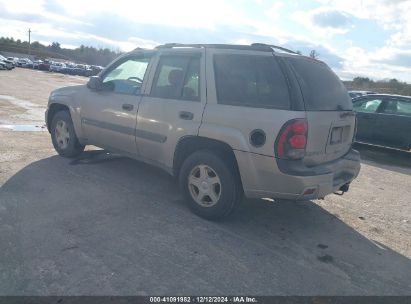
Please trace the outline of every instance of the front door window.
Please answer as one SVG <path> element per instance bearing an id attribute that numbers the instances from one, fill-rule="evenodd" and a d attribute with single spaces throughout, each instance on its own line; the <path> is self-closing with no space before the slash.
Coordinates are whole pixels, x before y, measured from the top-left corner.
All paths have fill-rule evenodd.
<path id="1" fill-rule="evenodd" d="M 141 93 L 141 89 L 145 73 L 147 69 L 149 62 L 150 58 L 129 58 L 120 63 L 103 76 L 103 89 L 116 93 L 132 95 L 137 95 Z"/>

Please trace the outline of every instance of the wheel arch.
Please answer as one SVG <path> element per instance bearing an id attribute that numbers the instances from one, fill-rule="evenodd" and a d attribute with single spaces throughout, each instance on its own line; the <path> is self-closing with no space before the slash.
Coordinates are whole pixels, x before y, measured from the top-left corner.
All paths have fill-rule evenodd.
<path id="1" fill-rule="evenodd" d="M 60 111 L 67 111 L 70 115 L 71 116 L 70 110 L 68 106 L 63 104 L 57 103 L 51 103 L 49 107 L 47 113 L 46 122 L 47 128 L 49 131 L 50 133 L 51 122 L 55 114 Z"/>
<path id="2" fill-rule="evenodd" d="M 217 154 L 218 155 L 233 162 L 234 168 L 239 179 L 241 180 L 238 163 L 232 148 L 230 145 L 221 141 L 205 137 L 197 136 L 186 136 L 181 138 L 177 144 L 174 154 L 173 163 L 173 175 L 178 177 L 181 167 L 184 161 L 188 156 L 197 151 L 203 150 L 207 150 Z"/>
<path id="3" fill-rule="evenodd" d="M 54 103 L 50 103 L 48 109 L 46 119 L 46 123 L 48 131 L 51 132 L 50 130 L 51 124 L 53 117 L 57 112 L 62 111 L 66 111 L 68 112 L 70 116 L 77 136 L 81 143 L 82 141 L 83 136 L 81 125 L 81 119 L 79 114 L 73 106 L 64 102 L 52 102 Z"/>

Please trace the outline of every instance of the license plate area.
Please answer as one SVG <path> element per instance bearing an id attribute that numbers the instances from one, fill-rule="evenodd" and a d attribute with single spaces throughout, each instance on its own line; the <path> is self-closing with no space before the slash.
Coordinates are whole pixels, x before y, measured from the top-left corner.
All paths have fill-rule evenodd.
<path id="1" fill-rule="evenodd" d="M 343 142 L 343 134 L 344 128 L 342 127 L 334 127 L 332 130 L 330 140 L 330 144 L 333 145 L 339 144 Z"/>

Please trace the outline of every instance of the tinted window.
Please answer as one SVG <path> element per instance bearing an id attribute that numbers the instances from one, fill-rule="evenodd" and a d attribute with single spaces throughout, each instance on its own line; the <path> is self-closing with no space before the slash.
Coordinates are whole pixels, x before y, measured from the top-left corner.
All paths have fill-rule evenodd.
<path id="1" fill-rule="evenodd" d="M 103 86 L 105 89 L 112 90 L 117 93 L 128 94 L 139 94 L 140 92 L 145 73 L 147 69 L 150 58 L 129 58 L 118 65 L 104 75 L 103 80 Z"/>
<path id="2" fill-rule="evenodd" d="M 399 99 L 389 99 L 384 108 L 383 112 L 389 114 L 407 115 L 411 115 L 411 102 Z"/>
<path id="3" fill-rule="evenodd" d="M 153 84 L 151 95 L 157 97 L 175 99 L 193 100 L 194 101 L 199 100 L 200 88 L 199 90 L 200 82 L 200 57 L 184 56 L 163 56 L 160 61 Z"/>
<path id="4" fill-rule="evenodd" d="M 214 65 L 218 103 L 223 104 L 258 107 L 266 107 L 282 109 L 289 109 L 290 107 L 288 88 L 286 81 L 274 57 L 242 55 L 230 55 L 223 54 L 214 56 Z"/>
<path id="5" fill-rule="evenodd" d="M 303 57 L 298 56 L 294 57 L 286 57 L 285 60 L 289 62 L 295 73 L 299 82 L 302 91 L 306 109 L 308 111 L 324 111 L 347 110 L 352 110 L 352 103 L 345 87 L 335 73 L 325 64 L 321 62 Z"/>
<path id="6" fill-rule="evenodd" d="M 373 113 L 375 113 L 382 102 L 382 100 L 380 99 L 365 99 L 367 100 L 363 100 L 355 102 L 353 105 L 354 110 L 358 112 Z"/>

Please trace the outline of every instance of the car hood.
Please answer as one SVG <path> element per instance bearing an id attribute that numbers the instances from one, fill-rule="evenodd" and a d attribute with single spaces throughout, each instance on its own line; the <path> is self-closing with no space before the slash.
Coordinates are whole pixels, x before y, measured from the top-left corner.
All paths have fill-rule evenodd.
<path id="1" fill-rule="evenodd" d="M 75 94 L 84 88 L 87 85 L 76 85 L 74 86 L 62 87 L 51 92 L 50 97 L 51 98 L 59 96 L 70 96 Z"/>

